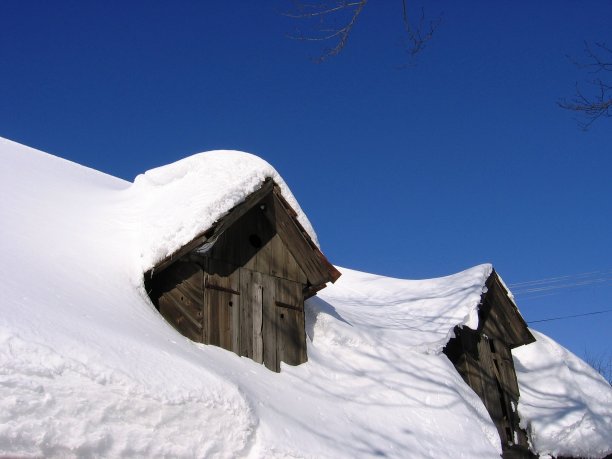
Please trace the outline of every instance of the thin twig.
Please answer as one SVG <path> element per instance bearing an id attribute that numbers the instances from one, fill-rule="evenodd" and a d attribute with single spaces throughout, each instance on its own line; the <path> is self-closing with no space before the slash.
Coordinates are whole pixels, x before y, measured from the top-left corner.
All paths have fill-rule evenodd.
<path id="1" fill-rule="evenodd" d="M 590 88 L 593 93 L 592 95 L 586 95 L 578 83 L 576 83 L 575 94 L 570 100 L 562 99 L 557 102 L 560 107 L 572 111 L 579 113 L 584 119 L 584 121 L 578 121 L 579 126 L 585 131 L 597 120 L 603 117 L 612 117 L 612 86 L 601 78 L 598 77 L 587 81 L 587 88 Z M 578 62 L 572 59 L 572 61 L 579 69 L 588 69 L 590 74 L 598 74 L 601 72 L 612 72 L 612 50 L 603 43 L 595 43 L 597 50 L 595 50 L 585 41 L 585 53 L 587 57 L 587 62 Z"/>

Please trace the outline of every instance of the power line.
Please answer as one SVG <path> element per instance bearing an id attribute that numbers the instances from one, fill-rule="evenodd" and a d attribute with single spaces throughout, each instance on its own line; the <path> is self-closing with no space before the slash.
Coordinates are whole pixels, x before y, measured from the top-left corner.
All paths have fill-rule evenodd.
<path id="1" fill-rule="evenodd" d="M 561 293 L 556 290 L 586 286 L 595 284 L 602 285 L 609 285 L 612 281 L 612 270 L 609 269 L 605 270 L 595 271 L 545 278 L 514 283 L 510 283 L 509 286 L 514 295 L 524 297 L 533 297 L 534 293 L 538 298 L 542 292 L 552 292 L 548 294 Z"/>
<path id="2" fill-rule="evenodd" d="M 539 279 L 535 280 L 518 282 L 507 284 L 511 287 L 515 287 L 530 286 L 534 284 L 551 283 L 558 282 L 574 278 L 574 279 L 586 277 L 590 277 L 603 275 L 604 276 L 612 274 L 612 269 L 607 269 L 609 270 L 587 272 L 583 273 L 579 273 L 560 276 Z"/>
<path id="3" fill-rule="evenodd" d="M 526 322 L 530 324 L 535 323 L 552 321 L 564 319 L 573 318 L 592 315 L 601 314 L 605 313 L 612 312 L 612 309 L 605 309 L 607 310 L 596 311 L 585 313 L 558 317 L 535 320 L 529 321 Z"/>
<path id="4" fill-rule="evenodd" d="M 520 287 L 512 290 L 513 294 L 520 295 L 531 293 L 555 290 L 574 287 L 594 284 L 598 284 L 612 282 L 612 276 L 607 278 L 598 278 L 585 280 L 577 282 L 571 282 L 563 284 L 559 284 L 543 285 L 537 287 L 520 289 Z"/>

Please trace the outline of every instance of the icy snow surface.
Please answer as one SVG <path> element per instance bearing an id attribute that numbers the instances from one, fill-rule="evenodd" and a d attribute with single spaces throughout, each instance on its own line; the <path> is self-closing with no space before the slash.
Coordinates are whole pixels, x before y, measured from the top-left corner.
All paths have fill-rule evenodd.
<path id="1" fill-rule="evenodd" d="M 133 184 L 0 138 L 0 275 L 3 297 L 0 303 L 0 456 L 94 457 L 498 457 L 500 448 L 496 430 L 477 396 L 466 386 L 440 350 L 456 324 L 476 325 L 475 309 L 491 265 L 482 265 L 452 276 L 425 281 L 396 280 L 344 269 L 338 282 L 307 302 L 308 363 L 295 368 L 284 365 L 280 374 L 219 348 L 193 343 L 173 330 L 151 305 L 142 285 L 142 273 L 223 215 L 267 177 L 273 177 L 298 212 L 297 204 L 276 172 L 262 160 L 239 152 L 216 152 L 197 155 L 139 176 Z M 533 396 L 528 399 L 531 424 L 541 441 L 562 441 L 563 437 L 539 428 L 536 419 L 544 413 Z M 548 359 L 564 359 L 554 353 L 521 365 L 543 372 Z M 607 399 L 604 388 L 600 394 L 583 394 L 585 404 Z M 300 222 L 315 236 L 303 213 Z M 595 412 L 593 422 L 610 422 Z M 583 422 L 576 429 L 593 428 Z M 568 408 L 560 402 L 558 413 Z"/>

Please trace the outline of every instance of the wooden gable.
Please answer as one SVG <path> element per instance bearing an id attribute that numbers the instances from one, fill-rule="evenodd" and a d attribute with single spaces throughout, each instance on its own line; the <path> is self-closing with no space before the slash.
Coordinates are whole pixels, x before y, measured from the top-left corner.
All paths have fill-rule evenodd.
<path id="1" fill-rule="evenodd" d="M 304 299 L 314 294 L 329 281 L 334 281 L 341 275 L 327 260 L 299 223 L 293 210 L 283 198 L 277 185 L 269 179 L 243 202 L 232 209 L 212 228 L 203 233 L 146 274 L 148 291 L 153 302 L 164 317 L 182 334 L 195 341 L 218 346 L 250 358 L 275 371 L 279 371 L 281 361 L 294 365 L 307 361 L 304 310 Z"/>
<path id="2" fill-rule="evenodd" d="M 486 283 L 487 292 L 483 295 L 481 304 L 479 308 L 479 331 L 504 342 L 512 349 L 519 346 L 535 342 L 535 339 L 529 330 L 527 325 L 514 302 L 510 299 L 508 291 L 495 271 L 493 271 Z"/>
<path id="3" fill-rule="evenodd" d="M 248 212 L 255 213 L 259 207 L 273 229 L 265 228 L 264 222 L 255 223 L 265 230 L 264 239 L 271 232 L 275 232 L 287 247 L 306 275 L 310 290 L 315 292 L 329 282 L 334 282 L 340 277 L 340 273 L 327 259 L 313 241 L 297 219 L 297 215 L 281 194 L 280 188 L 270 178 L 264 182 L 260 188 L 247 197 L 244 201 L 233 208 L 210 228 L 204 231 L 184 246 L 161 261 L 156 266 L 145 273 L 145 280 L 150 279 L 154 274 L 162 271 L 174 262 L 189 253 L 197 249 L 205 250 L 209 247 L 216 245 L 217 240 L 222 237 L 227 240 L 230 236 L 225 234 L 227 230 Z M 248 257 L 249 249 L 244 241 L 239 241 L 240 248 L 246 248 L 248 253 L 238 255 L 243 258 Z M 265 208 L 261 209 L 262 204 Z"/>
<path id="4" fill-rule="evenodd" d="M 516 408 L 520 394 L 511 349 L 524 344 L 528 344 L 535 341 L 526 324 L 496 272 L 494 270 L 486 282 L 486 291 L 482 296 L 479 308 L 479 325 L 477 330 L 455 327 L 455 336 L 447 344 L 444 351 L 464 380 L 480 397 L 498 430 L 504 453 L 502 457 L 534 457 L 530 451 L 526 432 L 519 425 L 520 420 Z"/>

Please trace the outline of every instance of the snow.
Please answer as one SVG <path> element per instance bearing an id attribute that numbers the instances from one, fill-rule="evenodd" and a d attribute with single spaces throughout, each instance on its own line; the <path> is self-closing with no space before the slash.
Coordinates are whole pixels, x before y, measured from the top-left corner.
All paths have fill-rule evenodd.
<path id="1" fill-rule="evenodd" d="M 485 283 L 492 271 L 492 265 L 484 264 L 454 275 L 436 279 L 420 280 L 410 280 L 396 279 L 341 268 L 342 275 L 336 284 L 321 291 L 318 296 L 329 303 L 341 308 L 344 320 L 351 324 L 351 339 L 349 343 L 337 343 L 341 345 L 367 341 L 374 346 L 392 347 L 400 343 L 416 351 L 439 354 L 453 334 L 453 330 L 456 325 L 464 325 L 476 330 L 478 323 L 478 307 Z M 348 337 L 349 330 L 342 333 L 344 338 Z"/>
<path id="2" fill-rule="evenodd" d="M 521 393 L 518 409 L 523 423 L 531 434 L 533 444 L 540 453 L 556 456 L 603 457 L 612 453 L 612 390 L 609 383 L 596 371 L 572 353 L 541 333 L 531 330 L 537 341 L 531 345 L 517 348 L 513 352 L 514 360 Z"/>
<path id="3" fill-rule="evenodd" d="M 318 244 L 316 235 L 310 223 L 284 181 L 274 169 L 263 160 L 251 154 L 234 151 L 211 151 L 194 155 L 171 164 L 151 170 L 137 177 L 130 191 L 138 208 L 140 229 L 139 237 L 141 265 L 138 267 L 141 274 L 154 266 L 157 262 L 179 249 L 199 234 L 210 228 L 212 224 L 259 187 L 265 179 L 271 178 L 280 186 L 282 194 L 297 213 L 297 218 L 314 242 Z"/>
<path id="4" fill-rule="evenodd" d="M 407 457 L 499 457 L 500 445 L 496 430 L 479 398 L 469 389 L 441 351 L 456 325 L 477 326 L 477 304 L 492 266 L 481 265 L 449 277 L 418 281 L 393 279 L 340 268 L 344 276 L 306 303 L 309 362 L 297 367 L 283 366 L 280 375 L 217 347 L 193 343 L 176 332 L 154 309 L 142 285 L 142 273 L 206 228 L 257 187 L 263 178 L 273 177 L 314 239 L 314 232 L 284 182 L 266 162 L 246 153 L 221 151 L 200 154 L 138 176 L 133 184 L 0 138 L 0 221 L 0 276 L 4 292 L 0 307 L 0 456 L 87 457 Z M 588 374 L 574 356 L 549 351 L 557 346 L 542 335 L 536 337 L 549 353 L 536 352 L 528 358 L 518 354 L 521 389 L 527 394 L 518 407 L 535 431 L 537 448 L 572 437 L 567 447 L 583 454 L 598 455 L 610 441 L 609 387 L 584 392 L 574 412 L 587 418 L 566 435 L 545 429 L 546 418 L 568 410 L 568 399 L 551 394 L 558 404 L 543 400 L 538 378 L 545 378 L 552 364 L 568 372 L 562 383 L 584 384 L 579 373 Z M 596 447 L 578 437 L 597 439 Z"/>

